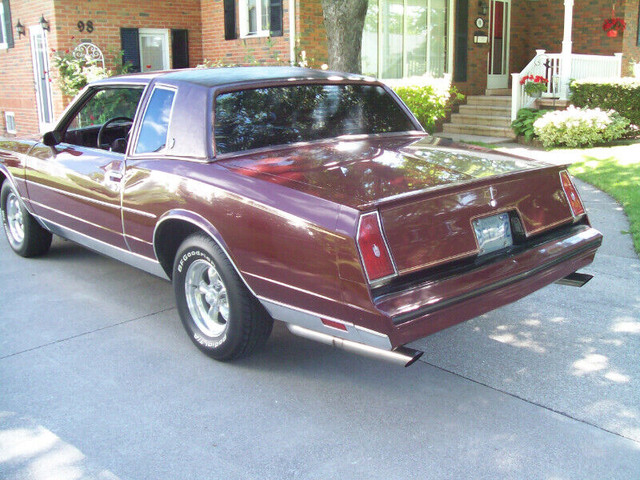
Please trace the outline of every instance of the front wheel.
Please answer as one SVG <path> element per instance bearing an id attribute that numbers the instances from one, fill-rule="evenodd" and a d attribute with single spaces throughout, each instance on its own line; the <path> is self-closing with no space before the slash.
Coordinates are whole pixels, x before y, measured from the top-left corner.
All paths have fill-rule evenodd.
<path id="1" fill-rule="evenodd" d="M 213 240 L 204 234 L 196 234 L 187 238 L 180 246 L 174 263 L 173 282 L 178 311 L 185 329 L 196 346 L 206 354 L 218 360 L 229 360 L 247 356 L 265 343 L 271 332 L 273 321 L 267 313 L 243 283 L 225 254 Z"/>
<path id="2" fill-rule="evenodd" d="M 0 191 L 0 208 L 2 215 L 2 220 L 6 236 L 11 247 L 17 254 L 26 257 L 31 257 L 41 255 L 45 253 L 49 250 L 52 240 L 52 234 L 43 228 L 27 211 L 21 201 L 17 192 L 13 189 L 8 180 L 2 182 L 2 187 Z"/>

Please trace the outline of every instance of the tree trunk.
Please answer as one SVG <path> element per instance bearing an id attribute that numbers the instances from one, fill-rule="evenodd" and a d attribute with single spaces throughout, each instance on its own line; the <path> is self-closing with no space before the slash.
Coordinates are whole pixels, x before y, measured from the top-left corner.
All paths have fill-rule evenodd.
<path id="1" fill-rule="evenodd" d="M 361 73 L 361 54 L 363 29 L 369 0 L 322 0 L 324 20 L 328 41 L 328 54 L 329 66 L 332 70 L 355 73 Z"/>

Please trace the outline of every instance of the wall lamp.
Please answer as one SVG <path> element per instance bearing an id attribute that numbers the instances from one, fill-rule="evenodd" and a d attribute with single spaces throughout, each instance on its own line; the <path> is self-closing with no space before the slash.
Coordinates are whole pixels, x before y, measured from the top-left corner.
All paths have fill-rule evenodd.
<path id="1" fill-rule="evenodd" d="M 479 0 L 478 5 L 478 13 L 481 15 L 486 16 L 488 12 L 488 7 L 487 3 L 483 0 Z"/>
<path id="2" fill-rule="evenodd" d="M 49 23 L 44 17 L 44 15 L 42 15 L 39 21 L 40 24 L 43 30 L 50 31 L 50 27 Z"/>
<path id="3" fill-rule="evenodd" d="M 15 27 L 18 35 L 18 40 L 21 36 L 25 36 L 26 34 L 25 27 L 21 23 L 19 19 Z"/>

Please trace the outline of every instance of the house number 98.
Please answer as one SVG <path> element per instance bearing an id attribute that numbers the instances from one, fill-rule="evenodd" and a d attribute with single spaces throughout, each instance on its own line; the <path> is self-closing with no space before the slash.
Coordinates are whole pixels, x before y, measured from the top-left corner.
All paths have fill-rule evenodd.
<path id="1" fill-rule="evenodd" d="M 86 24 L 82 21 L 78 21 L 77 23 L 77 27 L 80 33 L 86 30 L 88 33 L 92 33 L 94 30 L 94 26 L 92 20 L 87 20 Z"/>

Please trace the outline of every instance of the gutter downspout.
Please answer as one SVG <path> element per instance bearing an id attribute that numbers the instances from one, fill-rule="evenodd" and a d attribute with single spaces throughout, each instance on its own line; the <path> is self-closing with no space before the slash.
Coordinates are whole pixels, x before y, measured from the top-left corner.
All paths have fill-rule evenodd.
<path id="1" fill-rule="evenodd" d="M 289 23 L 290 57 L 290 63 L 292 66 L 296 64 L 295 51 L 296 30 L 295 3 L 296 0 L 289 0 Z"/>
<path id="2" fill-rule="evenodd" d="M 564 0 L 564 32 L 562 44 L 560 82 L 560 98 L 566 100 L 568 99 L 569 89 L 569 83 L 571 76 L 572 64 L 572 24 L 574 0 Z"/>

